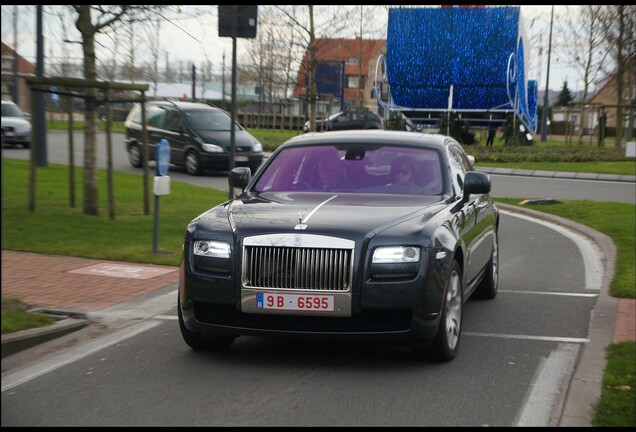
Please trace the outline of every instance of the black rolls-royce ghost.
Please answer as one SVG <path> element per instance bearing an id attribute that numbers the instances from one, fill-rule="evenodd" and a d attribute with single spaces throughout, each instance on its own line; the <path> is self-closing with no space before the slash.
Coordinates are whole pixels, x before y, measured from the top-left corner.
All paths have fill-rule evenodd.
<path id="1" fill-rule="evenodd" d="M 444 135 L 381 130 L 310 133 L 295 137 L 280 145 L 252 177 L 249 168 L 237 167 L 229 173 L 229 184 L 238 190 L 235 197 L 197 216 L 186 228 L 178 298 L 179 325 L 185 342 L 194 349 L 225 349 L 240 335 L 373 339 L 405 343 L 417 357 L 449 362 L 456 356 L 461 338 L 463 303 L 472 295 L 490 299 L 496 297 L 498 282 L 498 209 L 490 196 L 490 177 L 473 169 L 474 160 L 455 139 Z"/>

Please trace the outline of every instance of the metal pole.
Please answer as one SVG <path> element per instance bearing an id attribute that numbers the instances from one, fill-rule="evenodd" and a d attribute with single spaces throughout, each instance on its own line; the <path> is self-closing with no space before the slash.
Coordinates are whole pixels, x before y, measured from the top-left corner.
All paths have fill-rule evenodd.
<path id="1" fill-rule="evenodd" d="M 193 101 L 196 101 L 195 87 L 196 85 L 196 68 L 194 64 L 192 64 L 192 97 Z"/>
<path id="2" fill-rule="evenodd" d="M 31 143 L 37 150 L 37 157 L 36 162 L 37 166 L 43 167 L 47 167 L 47 134 L 45 110 L 45 97 L 44 92 L 36 91 L 34 112 L 36 119 L 36 143 Z M 37 15 L 37 46 L 36 77 L 44 77 L 44 53 L 43 20 L 42 5 L 36 5 Z"/>
<path id="3" fill-rule="evenodd" d="M 157 253 L 158 235 L 158 229 L 159 221 L 158 223 L 159 215 L 159 195 L 155 195 L 154 206 L 153 229 L 153 246 L 152 253 L 155 254 Z"/>
<path id="4" fill-rule="evenodd" d="M 551 11 L 551 16 L 549 38 L 548 56 L 547 65 L 546 83 L 544 97 L 542 116 L 541 135 L 541 141 L 543 142 L 547 141 L 547 125 L 548 103 L 549 83 L 550 65 L 551 49 L 552 35 L 554 10 L 554 6 L 552 6 Z"/>
<path id="5" fill-rule="evenodd" d="M 238 6 L 232 6 L 233 10 L 232 19 L 232 70 L 231 107 L 231 119 L 232 123 L 231 127 L 230 144 L 230 149 L 229 168 L 230 172 L 234 168 L 235 148 L 235 133 L 236 111 L 236 54 L 237 48 Z M 234 194 L 233 186 L 229 184 L 229 199 L 232 199 Z"/>

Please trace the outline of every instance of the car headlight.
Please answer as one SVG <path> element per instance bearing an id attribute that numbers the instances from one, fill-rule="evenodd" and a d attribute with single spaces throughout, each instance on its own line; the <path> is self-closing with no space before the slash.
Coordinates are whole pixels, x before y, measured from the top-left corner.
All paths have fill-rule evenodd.
<path id="1" fill-rule="evenodd" d="M 376 249 L 373 254 L 372 263 L 376 264 L 389 263 L 409 263 L 418 262 L 420 258 L 420 248 L 409 246 L 396 246 L 392 247 L 381 247 Z"/>
<path id="2" fill-rule="evenodd" d="M 263 151 L 263 147 L 261 143 L 257 141 L 256 141 L 253 146 L 253 151 L 256 152 L 261 152 Z"/>
<path id="3" fill-rule="evenodd" d="M 230 258 L 230 244 L 225 242 L 215 241 L 198 240 L 194 242 L 193 248 L 193 252 L 195 255 L 214 258 Z"/>
<path id="4" fill-rule="evenodd" d="M 204 143 L 203 142 L 202 147 L 206 152 L 215 153 L 223 152 L 223 150 L 220 146 L 212 144 Z"/>

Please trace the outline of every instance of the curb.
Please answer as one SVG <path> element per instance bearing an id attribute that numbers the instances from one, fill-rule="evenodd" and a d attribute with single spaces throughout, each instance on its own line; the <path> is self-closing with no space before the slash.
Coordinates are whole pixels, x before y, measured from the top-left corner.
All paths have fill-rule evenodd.
<path id="1" fill-rule="evenodd" d="M 524 176 L 565 179 L 586 180 L 616 181 L 618 182 L 636 182 L 636 176 L 632 175 L 612 174 L 583 173 L 575 172 L 546 171 L 542 170 L 515 169 L 511 168 L 494 168 L 485 166 L 483 167 L 475 167 L 476 171 L 497 175 Z"/>
<path id="2" fill-rule="evenodd" d="M 82 318 L 65 318 L 58 321 L 49 326 L 23 330 L 7 334 L 1 336 L 1 356 L 2 358 L 62 336 L 81 329 L 85 327 L 89 324 L 89 320 Z"/>

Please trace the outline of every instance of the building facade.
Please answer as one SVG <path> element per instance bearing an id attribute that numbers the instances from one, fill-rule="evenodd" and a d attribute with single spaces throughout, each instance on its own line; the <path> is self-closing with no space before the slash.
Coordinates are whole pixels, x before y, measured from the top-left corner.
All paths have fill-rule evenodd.
<path id="1" fill-rule="evenodd" d="M 597 90 L 585 103 L 591 108 L 583 120 L 586 128 L 595 129 L 599 127 L 601 116 L 605 116 L 605 125 L 608 129 L 615 130 L 617 123 L 617 108 L 618 102 L 617 79 L 617 75 L 611 75 L 596 85 Z M 636 128 L 634 121 L 634 112 L 636 101 L 636 59 L 632 58 L 627 67 L 623 75 L 623 81 L 622 100 L 620 104 L 622 108 L 622 125 L 625 136 L 630 136 L 627 130 Z"/>
<path id="2" fill-rule="evenodd" d="M 36 67 L 20 55 L 16 55 L 15 51 L 2 41 L 1 46 L 2 61 L 1 78 L 2 100 L 11 100 L 15 102 L 26 112 L 31 112 L 31 92 L 25 78 L 36 76 Z M 14 98 L 14 87 L 17 86 L 17 93 Z M 17 59 L 17 71 L 14 65 Z"/>
<path id="3" fill-rule="evenodd" d="M 349 107 L 365 108 L 378 113 L 378 104 L 373 90 L 374 86 L 376 64 L 379 56 L 386 53 L 386 40 L 380 39 L 329 39 L 321 38 L 315 40 L 316 52 L 316 80 L 319 116 L 325 116 Z M 293 95 L 300 100 L 307 100 L 309 91 L 308 69 L 309 57 L 309 51 L 306 51 L 299 69 Z"/>

